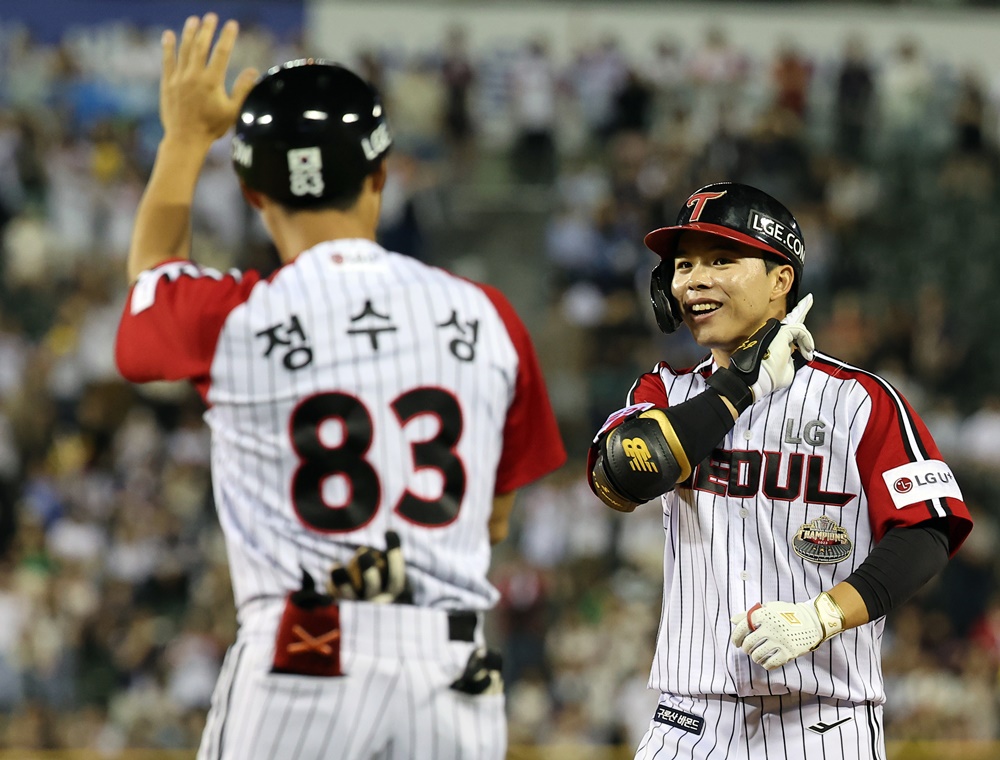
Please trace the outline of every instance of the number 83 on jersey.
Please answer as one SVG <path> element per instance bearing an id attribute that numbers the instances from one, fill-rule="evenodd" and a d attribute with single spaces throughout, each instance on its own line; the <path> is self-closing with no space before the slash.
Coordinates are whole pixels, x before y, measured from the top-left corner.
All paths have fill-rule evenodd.
<path id="1" fill-rule="evenodd" d="M 466 490 L 466 470 L 456 450 L 463 431 L 463 417 L 456 397 L 440 387 L 418 387 L 402 393 L 390 402 L 388 410 L 371 410 L 361 398 L 343 392 L 325 392 L 305 398 L 293 411 L 289 426 L 293 450 L 299 461 L 290 481 L 293 505 L 301 521 L 312 530 L 329 533 L 351 532 L 367 525 L 375 516 L 383 500 L 387 473 L 380 473 L 371 460 L 372 448 L 376 435 L 393 435 L 388 422 L 377 432 L 373 419 L 398 420 L 400 440 L 408 447 L 412 457 L 412 471 L 403 477 L 407 485 L 391 509 L 412 523 L 431 528 L 444 526 L 456 520 Z"/>

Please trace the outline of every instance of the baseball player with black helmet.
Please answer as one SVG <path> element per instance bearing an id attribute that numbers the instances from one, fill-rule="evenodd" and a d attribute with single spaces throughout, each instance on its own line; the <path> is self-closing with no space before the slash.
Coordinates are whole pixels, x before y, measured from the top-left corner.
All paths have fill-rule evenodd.
<path id="1" fill-rule="evenodd" d="M 501 292 L 381 248 L 374 240 L 392 136 L 377 91 L 347 68 L 317 59 L 290 61 L 264 74 L 244 70 L 227 93 L 224 76 L 239 29 L 210 15 L 188 18 L 180 37 L 164 32 L 160 107 L 164 134 L 137 214 L 128 261 L 131 288 L 117 335 L 116 356 L 121 373 L 132 382 L 190 379 L 208 406 L 215 503 L 225 537 L 239 623 L 238 635 L 224 662 L 198 754 L 200 760 L 279 758 L 501 760 L 507 751 L 500 661 L 485 645 L 482 619 L 499 595 L 487 579 L 492 544 L 504 539 L 516 490 L 563 465 L 565 455 L 533 346 L 525 327 Z M 246 199 L 259 214 L 284 265 L 268 279 L 253 271 L 217 271 L 189 261 L 190 214 L 195 186 L 209 147 L 235 126 L 231 156 Z"/>
<path id="2" fill-rule="evenodd" d="M 663 607 L 649 685 L 662 695 L 635 758 L 737 758 L 788 757 L 885 758 L 882 711 L 885 695 L 879 654 L 885 616 L 941 570 L 973 527 L 959 487 L 923 423 L 900 393 L 881 377 L 817 351 L 804 321 L 813 297 L 798 295 L 806 251 L 801 231 L 790 211 L 766 193 L 745 185 L 721 181 L 696 190 L 684 203 L 675 225 L 651 231 L 644 241 L 662 259 L 652 272 L 651 299 L 658 326 L 667 334 L 684 325 L 710 354 L 692 369 L 676 369 L 661 361 L 630 388 L 624 408 L 612 414 L 592 442 L 588 474 L 595 493 L 611 507 L 624 513 L 660 496 L 665 534 Z"/>

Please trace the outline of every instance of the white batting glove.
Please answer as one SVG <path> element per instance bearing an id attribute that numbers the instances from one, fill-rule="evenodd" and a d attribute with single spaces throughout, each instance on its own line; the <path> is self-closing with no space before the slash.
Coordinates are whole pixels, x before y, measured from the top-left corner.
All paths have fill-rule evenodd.
<path id="1" fill-rule="evenodd" d="M 803 356 L 807 361 L 811 361 L 814 355 L 815 345 L 811 333 L 805 328 L 804 323 L 805 318 L 813 304 L 813 297 L 811 293 L 802 297 L 794 308 L 786 316 L 782 321 L 782 324 L 791 325 L 798 325 L 802 327 L 804 332 L 801 338 L 796 338 L 795 342 Z"/>
<path id="2" fill-rule="evenodd" d="M 802 322 L 812 305 L 813 297 L 808 293 L 783 320 L 778 331 L 768 345 L 756 381 L 750 387 L 756 401 L 777 390 L 788 387 L 794 379 L 795 371 L 792 354 L 796 345 L 806 360 L 813 359 L 815 346 L 813 337 Z"/>
<path id="3" fill-rule="evenodd" d="M 746 612 L 733 616 L 730 621 L 735 625 L 731 639 L 733 644 L 744 651 L 754 662 L 768 670 L 777 668 L 806 653 L 814 650 L 825 641 L 844 630 L 844 613 L 828 593 L 824 592 L 807 602 L 801 603 L 772 602 L 756 605 Z"/>

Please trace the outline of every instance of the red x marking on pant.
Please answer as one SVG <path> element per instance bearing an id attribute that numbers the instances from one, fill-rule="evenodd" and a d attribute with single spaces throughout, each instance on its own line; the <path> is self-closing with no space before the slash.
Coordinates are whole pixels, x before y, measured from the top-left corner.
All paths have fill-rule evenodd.
<path id="1" fill-rule="evenodd" d="M 336 641 L 340 635 L 340 630 L 333 630 L 318 637 L 314 637 L 307 631 L 299 625 L 295 625 L 291 631 L 300 637 L 300 641 L 289 644 L 286 648 L 290 654 L 294 654 L 302 652 L 315 651 L 325 655 L 331 655 L 333 651 L 328 642 Z"/>

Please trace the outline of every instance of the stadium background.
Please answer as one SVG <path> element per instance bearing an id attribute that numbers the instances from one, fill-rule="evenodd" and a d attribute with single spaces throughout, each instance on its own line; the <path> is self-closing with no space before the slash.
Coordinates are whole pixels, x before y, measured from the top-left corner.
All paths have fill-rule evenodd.
<path id="1" fill-rule="evenodd" d="M 385 245 L 503 288 L 535 336 L 572 461 L 563 470 L 520 495 L 511 537 L 495 553 L 493 576 L 503 598 L 490 620 L 490 639 L 504 649 L 513 758 L 629 758 L 656 699 L 644 688 L 659 612 L 662 535 L 656 508 L 623 517 L 599 505 L 584 483 L 582 460 L 589 438 L 635 376 L 663 357 L 686 364 L 700 354 L 689 340 L 656 332 L 644 292 L 653 258 L 641 245 L 643 232 L 671 218 L 691 187 L 725 177 L 772 191 L 797 212 L 807 243 L 806 288 L 817 296 L 809 322 L 822 349 L 890 377 L 920 411 L 958 475 L 977 524 L 970 541 L 942 576 L 891 617 L 884 648 L 889 695 L 885 718 L 893 758 L 1000 756 L 1000 597 L 997 593 L 1000 447 L 1000 252 L 997 109 L 1000 99 L 1000 14 L 988 2 L 746 3 L 430 3 L 34 1 L 0 6 L 0 758 L 192 758 L 219 662 L 235 628 L 227 570 L 210 494 L 206 435 L 198 397 L 181 383 L 130 388 L 115 373 L 110 350 L 124 294 L 123 265 L 133 212 L 160 132 L 156 114 L 159 30 L 211 9 L 244 23 L 233 69 L 319 54 L 353 64 L 383 88 L 397 140 L 381 233 Z M 274 267 L 273 252 L 243 206 L 221 141 L 199 185 L 194 246 L 204 264 Z"/>

